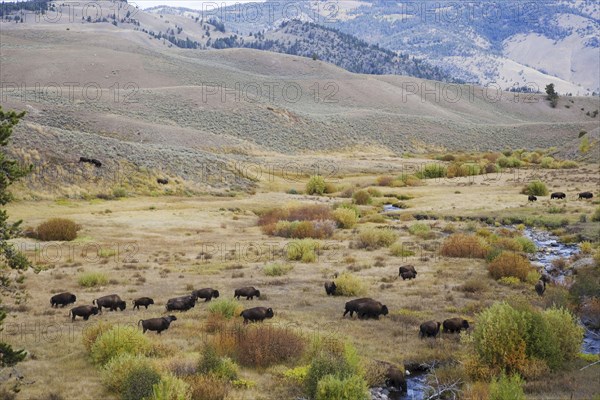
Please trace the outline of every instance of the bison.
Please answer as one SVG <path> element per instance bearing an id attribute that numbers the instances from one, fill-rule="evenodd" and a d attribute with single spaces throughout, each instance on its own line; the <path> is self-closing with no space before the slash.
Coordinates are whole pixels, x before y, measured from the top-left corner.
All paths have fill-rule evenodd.
<path id="1" fill-rule="evenodd" d="M 196 302 L 196 297 L 193 295 L 186 295 L 188 296 L 183 296 L 175 298 L 172 298 L 167 301 L 166 308 L 167 311 L 177 310 L 182 311 L 186 311 L 194 307 Z"/>
<path id="2" fill-rule="evenodd" d="M 356 299 L 346 302 L 345 305 L 345 310 L 343 314 L 343 317 L 345 317 L 347 313 L 350 313 L 350 317 L 352 317 L 354 313 L 354 312 L 358 312 L 358 306 L 363 303 L 369 303 L 367 302 L 377 303 L 381 304 L 375 300 L 371 298 L 358 298 L 360 299 Z"/>
<path id="3" fill-rule="evenodd" d="M 273 318 L 274 314 L 272 308 L 260 307 L 255 307 L 253 308 L 247 309 L 241 312 L 240 316 L 244 318 L 244 324 L 246 324 L 250 321 L 251 322 L 261 322 L 265 319 Z"/>
<path id="4" fill-rule="evenodd" d="M 357 314 L 360 319 L 367 319 L 371 318 L 378 319 L 380 315 L 387 315 L 389 312 L 387 306 L 382 304 L 378 302 L 362 302 L 357 307 Z"/>
<path id="5" fill-rule="evenodd" d="M 169 179 L 165 178 L 157 178 L 157 183 L 164 185 L 168 184 L 169 183 Z"/>
<path id="6" fill-rule="evenodd" d="M 261 298 L 260 297 L 260 291 L 256 289 L 253 287 L 245 287 L 237 289 L 234 292 L 234 297 L 239 300 L 241 296 L 242 297 L 246 297 L 247 300 L 251 300 L 255 297 Z"/>
<path id="7" fill-rule="evenodd" d="M 337 288 L 336 284 L 332 281 L 327 281 L 329 282 L 325 282 L 324 286 L 326 291 L 326 294 L 329 295 L 335 295 L 335 292 Z"/>
<path id="8" fill-rule="evenodd" d="M 140 306 L 144 306 L 146 310 L 147 309 L 149 305 L 153 305 L 154 303 L 153 299 L 148 297 L 140 297 L 142 298 L 134 299 L 133 302 L 133 309 L 139 309 Z"/>
<path id="9" fill-rule="evenodd" d="M 393 388 L 404 393 L 408 392 L 407 391 L 407 383 L 402 369 L 391 363 L 384 361 L 374 360 L 374 362 L 385 369 L 385 375 L 384 373 L 385 382 L 388 387 Z"/>
<path id="10" fill-rule="evenodd" d="M 101 315 L 102 313 L 102 308 L 108 308 L 112 311 L 116 311 L 117 307 L 122 311 L 126 309 L 126 302 L 122 300 L 117 294 L 110 295 L 104 296 L 95 300 L 93 300 L 93 304 L 98 306 Z"/>
<path id="11" fill-rule="evenodd" d="M 438 335 L 440 328 L 441 323 L 440 322 L 432 321 L 428 321 L 423 323 L 420 325 L 420 330 L 419 334 L 420 338 L 427 337 L 434 337 L 434 338 Z"/>
<path id="12" fill-rule="evenodd" d="M 102 164 L 99 160 L 85 157 L 80 157 L 79 161 L 81 164 L 81 162 L 93 164 L 95 166 L 99 168 L 103 165 Z"/>
<path id="13" fill-rule="evenodd" d="M 537 197 L 533 195 L 529 195 L 528 197 L 528 201 L 531 202 L 533 202 L 537 201 Z"/>
<path id="14" fill-rule="evenodd" d="M 58 307 L 58 305 L 62 305 L 60 306 L 63 307 L 69 304 L 75 303 L 76 301 L 76 296 L 73 294 L 69 292 L 65 292 L 63 293 L 57 294 L 51 297 L 50 302 L 51 306 L 54 307 Z"/>
<path id="15" fill-rule="evenodd" d="M 539 296 L 543 296 L 544 293 L 546 289 L 545 280 L 540 279 L 535 285 L 535 290 Z"/>
<path id="16" fill-rule="evenodd" d="M 399 276 L 402 276 L 402 273 L 408 272 L 412 272 L 415 276 L 417 275 L 417 271 L 415 269 L 413 265 L 407 265 L 399 267 Z"/>
<path id="17" fill-rule="evenodd" d="M 400 275 L 401 276 L 403 280 L 409 279 L 409 280 L 417 278 L 416 277 L 416 272 L 410 271 L 403 271 L 405 272 L 401 272 Z"/>
<path id="18" fill-rule="evenodd" d="M 218 298 L 220 294 L 219 295 L 219 291 L 211 288 L 205 288 L 201 289 L 195 290 L 191 294 L 197 298 L 200 298 L 205 299 L 205 303 L 209 301 L 213 298 Z"/>
<path id="19" fill-rule="evenodd" d="M 550 199 L 564 199 L 566 198 L 566 194 L 562 192 L 553 192 L 550 197 Z"/>
<path id="20" fill-rule="evenodd" d="M 447 333 L 452 333 L 459 332 L 463 329 L 466 330 L 470 327 L 468 321 L 461 318 L 452 318 L 450 319 L 446 319 L 443 323 L 443 331 Z"/>
<path id="21" fill-rule="evenodd" d="M 91 163 L 94 164 L 95 167 L 100 168 L 102 166 L 102 162 L 98 161 L 100 160 L 95 159 L 91 159 Z"/>
<path id="22" fill-rule="evenodd" d="M 170 325 L 173 321 L 177 320 L 176 316 L 172 315 L 167 316 L 159 318 L 155 318 L 144 320 L 140 319 L 138 322 L 138 328 L 141 322 L 144 334 L 148 330 L 157 332 L 157 334 L 161 334 L 161 332 L 168 329 Z"/>
<path id="23" fill-rule="evenodd" d="M 99 308 L 95 306 L 88 305 L 85 305 L 81 306 L 75 307 L 70 310 L 69 315 L 72 316 L 72 321 L 74 321 L 76 316 L 80 316 L 84 318 L 83 319 L 87 321 L 91 315 L 97 315 L 99 312 Z"/>
<path id="24" fill-rule="evenodd" d="M 578 199 L 591 199 L 593 198 L 593 194 L 590 192 L 583 192 L 578 194 Z"/>

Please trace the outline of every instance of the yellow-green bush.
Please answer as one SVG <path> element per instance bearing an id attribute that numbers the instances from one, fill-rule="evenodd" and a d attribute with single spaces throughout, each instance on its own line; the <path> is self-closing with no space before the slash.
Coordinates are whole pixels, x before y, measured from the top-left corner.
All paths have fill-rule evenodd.
<path id="1" fill-rule="evenodd" d="M 319 387 L 319 382 L 325 379 L 329 376 L 342 380 L 356 376 L 364 382 L 364 374 L 361 366 L 361 361 L 358 356 L 355 349 L 350 344 L 345 344 L 341 351 L 342 352 L 322 350 L 313 357 L 310 364 L 307 375 L 304 381 L 307 394 L 311 398 L 316 398 Z"/>
<path id="2" fill-rule="evenodd" d="M 341 208 L 341 207 L 334 210 L 333 215 L 334 219 L 339 227 L 343 229 L 348 229 L 354 227 L 358 221 L 358 216 L 354 210 L 346 208 Z"/>
<path id="3" fill-rule="evenodd" d="M 141 331 L 131 327 L 114 326 L 110 329 L 102 333 L 95 341 L 92 345 L 90 354 L 92 361 L 96 364 L 104 365 L 112 358 L 126 353 L 136 355 L 147 355 L 151 353 L 153 349 L 152 343 Z"/>
<path id="4" fill-rule="evenodd" d="M 123 353 L 112 358 L 102 367 L 101 372 L 102 380 L 105 387 L 109 390 L 116 393 L 123 393 L 125 381 L 132 371 L 138 369 L 156 369 L 153 365 L 150 359 L 144 356 L 127 353 Z"/>
<path id="5" fill-rule="evenodd" d="M 355 204 L 362 205 L 366 205 L 371 203 L 371 196 L 368 191 L 364 190 L 359 190 L 352 195 L 353 201 Z"/>
<path id="6" fill-rule="evenodd" d="M 366 292 L 366 288 L 362 281 L 357 277 L 351 274 L 347 273 L 343 273 L 335 280 L 336 288 L 335 295 L 348 296 L 355 296 L 364 295 Z"/>
<path id="7" fill-rule="evenodd" d="M 83 287 L 89 287 L 102 286 L 107 285 L 109 281 L 107 276 L 103 273 L 99 272 L 88 272 L 81 274 L 78 278 L 78 284 Z"/>
<path id="8" fill-rule="evenodd" d="M 397 257 L 409 257 L 415 255 L 415 252 L 400 242 L 395 242 L 397 243 L 392 244 L 389 249 L 390 250 L 390 254 Z"/>
<path id="9" fill-rule="evenodd" d="M 531 182 L 528 185 L 523 188 L 522 192 L 523 194 L 539 196 L 544 196 L 548 195 L 548 190 L 546 184 L 538 180 L 536 180 Z"/>
<path id="10" fill-rule="evenodd" d="M 523 389 L 524 381 L 516 374 L 508 376 L 503 372 L 498 379 L 495 376 L 490 384 L 489 395 L 489 400 L 525 400 L 526 398 Z"/>
<path id="11" fill-rule="evenodd" d="M 368 390 L 367 384 L 364 378 L 360 376 L 354 375 L 348 377 L 340 378 L 333 375 L 327 375 L 318 381 L 317 387 L 316 400 L 330 400 L 334 399 L 339 400 L 366 400 L 370 399 L 370 394 Z"/>
<path id="12" fill-rule="evenodd" d="M 72 220 L 61 218 L 54 218 L 44 222 L 37 227 L 36 234 L 37 239 L 44 241 L 69 241 L 74 240 L 77 236 L 77 232 L 82 228 Z"/>
<path id="13" fill-rule="evenodd" d="M 124 400 L 141 400 L 149 398 L 153 395 L 153 387 L 160 382 L 161 378 L 160 374 L 155 370 L 151 368 L 138 368 L 131 371 L 131 373 L 127 375 L 123 383 L 123 389 L 121 393 L 121 398 Z"/>
<path id="14" fill-rule="evenodd" d="M 227 319 L 238 317 L 243 310 L 243 306 L 237 301 L 233 299 L 220 299 L 213 301 L 211 301 L 207 309 L 210 315 L 219 315 Z"/>
<path id="15" fill-rule="evenodd" d="M 86 327 L 82 330 L 82 341 L 85 348 L 89 353 L 92 347 L 98 336 L 105 332 L 109 330 L 113 327 L 113 324 L 105 321 L 101 321 L 97 323 Z"/>
<path id="16" fill-rule="evenodd" d="M 227 396 L 230 390 L 230 386 L 229 383 L 212 375 L 196 375 L 185 379 L 190 386 L 190 390 L 192 395 L 192 399 L 213 400 L 224 400 Z"/>
<path id="17" fill-rule="evenodd" d="M 427 224 L 419 222 L 412 224 L 408 229 L 409 233 L 415 235 L 424 239 L 430 238 L 432 233 L 431 231 L 431 227 Z"/>
<path id="18" fill-rule="evenodd" d="M 497 280 L 504 277 L 515 277 L 526 282 L 528 274 L 532 271 L 532 267 L 529 261 L 521 255 L 510 251 L 504 251 L 488 264 L 488 269 L 492 277 Z"/>
<path id="19" fill-rule="evenodd" d="M 306 193 L 310 195 L 316 194 L 319 195 L 323 195 L 326 189 L 326 185 L 325 181 L 323 177 L 319 175 L 315 175 L 310 177 L 310 178 L 306 185 Z"/>
<path id="20" fill-rule="evenodd" d="M 505 276 L 507 277 L 503 277 L 498 280 L 499 283 L 509 286 L 518 286 L 521 282 L 518 278 L 510 276 Z"/>
<path id="21" fill-rule="evenodd" d="M 360 231 L 358 235 L 357 242 L 357 246 L 360 248 L 365 248 L 371 250 L 377 249 L 383 247 L 388 247 L 397 240 L 397 234 L 393 230 L 385 228 L 381 229 L 376 228 L 372 227 L 368 227 Z"/>
<path id="22" fill-rule="evenodd" d="M 447 176 L 447 168 L 443 164 L 435 163 L 425 165 L 420 171 L 415 174 L 418 178 L 422 179 L 426 179 L 441 178 Z"/>
<path id="23" fill-rule="evenodd" d="M 161 378 L 160 383 L 153 385 L 153 396 L 148 400 L 192 400 L 190 386 L 187 382 L 172 375 L 166 375 Z"/>
<path id="24" fill-rule="evenodd" d="M 521 251 L 525 252 L 526 253 L 535 253 L 537 250 L 535 243 L 531 240 L 525 237 L 521 236 L 517 237 L 513 239 L 521 246 Z"/>
<path id="25" fill-rule="evenodd" d="M 300 366 L 293 368 L 288 369 L 283 372 L 283 376 L 287 379 L 293 382 L 298 384 L 302 384 L 305 380 L 309 369 L 309 365 L 303 365 L 305 366 Z"/>
<path id="26" fill-rule="evenodd" d="M 299 240 L 294 240 L 288 243 L 286 247 L 287 249 L 286 255 L 288 260 L 297 261 L 301 261 L 305 263 L 310 263 L 315 262 L 317 258 L 317 254 L 320 244 L 318 241 L 311 239 L 297 239 Z"/>
<path id="27" fill-rule="evenodd" d="M 471 258 L 484 258 L 488 255 L 489 247 L 485 241 L 485 240 L 474 235 L 468 235 L 460 233 L 449 235 L 442 245 L 441 254 L 448 257 Z"/>
<path id="28" fill-rule="evenodd" d="M 293 266 L 288 264 L 274 263 L 268 265 L 263 268 L 263 273 L 268 276 L 281 276 L 285 275 L 290 272 L 293 268 Z"/>

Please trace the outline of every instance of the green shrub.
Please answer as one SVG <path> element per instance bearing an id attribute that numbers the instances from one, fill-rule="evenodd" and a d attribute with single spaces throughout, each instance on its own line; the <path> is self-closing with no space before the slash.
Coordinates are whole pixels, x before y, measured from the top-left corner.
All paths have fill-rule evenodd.
<path id="1" fill-rule="evenodd" d="M 526 253 L 534 253 L 538 250 L 534 242 L 526 237 L 520 236 L 521 237 L 517 237 L 514 239 L 521 247 L 521 251 L 525 252 Z"/>
<path id="2" fill-rule="evenodd" d="M 141 331 L 131 327 L 126 327 L 114 326 L 100 335 L 92 345 L 90 355 L 93 362 L 97 364 L 104 365 L 114 357 L 124 354 L 141 355 L 149 355 L 153 349 L 151 342 Z"/>
<path id="3" fill-rule="evenodd" d="M 504 277 L 515 277 L 526 282 L 527 276 L 532 269 L 530 262 L 526 258 L 519 254 L 509 251 L 504 251 L 488 264 L 488 269 L 492 277 L 497 280 Z"/>
<path id="4" fill-rule="evenodd" d="M 444 165 L 436 163 L 428 164 L 424 166 L 422 170 L 418 171 L 415 175 L 420 179 L 429 179 L 446 177 L 447 169 Z"/>
<path id="5" fill-rule="evenodd" d="M 345 229 L 353 228 L 357 224 L 358 220 L 358 215 L 354 210 L 347 208 L 341 208 L 341 207 L 334 210 L 333 215 L 334 219 L 336 222 L 338 227 Z"/>
<path id="6" fill-rule="evenodd" d="M 383 195 L 381 191 L 375 188 L 370 187 L 370 188 L 367 189 L 367 192 L 373 197 L 382 197 Z"/>
<path id="7" fill-rule="evenodd" d="M 397 240 L 397 234 L 393 230 L 385 228 L 381 229 L 370 227 L 364 229 L 359 232 L 357 240 L 357 246 L 360 248 L 365 248 L 371 250 L 377 249 L 383 247 L 388 247 Z"/>
<path id="8" fill-rule="evenodd" d="M 371 196 L 368 191 L 364 190 L 359 190 L 352 195 L 353 201 L 355 204 L 360 205 L 366 205 L 371 203 Z"/>
<path id="9" fill-rule="evenodd" d="M 579 326 L 575 317 L 567 310 L 563 308 L 551 308 L 543 311 L 543 318 L 546 323 L 546 330 L 543 334 L 549 337 L 553 348 L 551 351 L 546 351 L 546 355 L 545 359 L 552 370 L 559 369 L 564 363 L 577 357 L 583 338 L 583 328 Z"/>
<path id="10" fill-rule="evenodd" d="M 89 273 L 84 273 L 78 277 L 78 284 L 83 287 L 88 287 L 103 286 L 107 285 L 109 281 L 107 276 L 103 273 L 99 272 L 87 272 Z"/>
<path id="11" fill-rule="evenodd" d="M 325 181 L 323 177 L 319 175 L 315 175 L 310 177 L 310 178 L 306 185 L 306 193 L 310 195 L 316 194 L 317 195 L 323 195 L 326 189 L 326 185 Z"/>
<path id="12" fill-rule="evenodd" d="M 366 294 L 366 287 L 359 278 L 355 276 L 348 273 L 343 273 L 335 280 L 336 288 L 335 295 L 346 296 L 358 296 Z"/>
<path id="13" fill-rule="evenodd" d="M 77 232 L 82 228 L 72 220 L 61 218 L 54 218 L 44 222 L 37 227 L 36 234 L 36 238 L 43 241 L 69 241 L 74 240 L 77 236 Z"/>
<path id="14" fill-rule="evenodd" d="M 524 381 L 516 374 L 508 376 L 503 372 L 499 378 L 494 377 L 490 383 L 489 400 L 525 400 L 526 398 L 523 391 L 523 387 Z"/>
<path id="15" fill-rule="evenodd" d="M 317 253 L 321 244 L 317 241 L 312 239 L 298 239 L 292 241 L 287 244 L 287 252 L 286 250 L 287 259 L 293 261 L 300 261 L 306 263 L 311 263 L 316 261 L 317 257 Z"/>
<path id="16" fill-rule="evenodd" d="M 191 400 L 191 396 L 190 385 L 181 379 L 171 375 L 166 375 L 161 378 L 161 381 L 153 386 L 153 396 L 148 400 Z"/>
<path id="17" fill-rule="evenodd" d="M 365 379 L 356 375 L 344 378 L 339 378 L 332 375 L 328 375 L 318 381 L 317 387 L 316 400 L 367 400 L 371 398 Z"/>
<path id="18" fill-rule="evenodd" d="M 513 156 L 508 157 L 506 156 L 502 156 L 497 159 L 497 163 L 500 167 L 505 168 L 517 168 L 521 166 L 522 164 L 521 160 Z"/>
<path id="19" fill-rule="evenodd" d="M 544 156 L 540 161 L 540 166 L 543 168 L 550 168 L 554 162 L 555 161 L 553 157 L 548 156 Z"/>
<path id="20" fill-rule="evenodd" d="M 204 400 L 224 400 L 228 395 L 230 388 L 229 383 L 212 375 L 196 375 L 185 380 L 190 386 L 191 395 L 193 400 L 199 399 Z"/>
<path id="21" fill-rule="evenodd" d="M 326 350 L 319 351 L 312 359 L 305 380 L 306 391 L 310 398 L 315 398 L 318 392 L 318 385 L 320 381 L 328 376 L 332 376 L 338 379 L 346 379 L 358 375 L 362 377 L 362 371 L 360 367 L 360 362 L 354 348 L 347 343 L 341 350 L 341 352 L 337 351 L 333 352 Z"/>
<path id="22" fill-rule="evenodd" d="M 264 274 L 268 276 L 281 276 L 285 275 L 290 272 L 293 268 L 293 266 L 288 264 L 273 263 L 266 266 L 263 269 Z"/>
<path id="23" fill-rule="evenodd" d="M 389 249 L 390 250 L 390 254 L 397 257 L 409 257 L 415 255 L 415 252 L 406 247 L 403 243 L 399 242 L 395 242 L 397 243 L 392 244 Z"/>
<path id="24" fill-rule="evenodd" d="M 442 245 L 441 254 L 448 257 L 469 258 L 484 258 L 488 255 L 489 247 L 483 238 L 472 235 L 457 233 L 458 234 L 453 234 L 446 238 Z"/>
<path id="25" fill-rule="evenodd" d="M 127 197 L 127 192 L 125 188 L 121 187 L 117 187 L 113 189 L 112 193 L 114 198 L 122 198 Z"/>
<path id="26" fill-rule="evenodd" d="M 230 319 L 234 317 L 238 317 L 243 310 L 243 306 L 237 301 L 233 299 L 218 299 L 210 302 L 207 309 L 210 315 L 219 315 L 226 319 Z"/>
<path id="27" fill-rule="evenodd" d="M 520 280 L 518 278 L 510 276 L 505 276 L 507 277 L 503 277 L 498 280 L 499 283 L 509 286 L 517 286 L 520 284 Z"/>
<path id="28" fill-rule="evenodd" d="M 154 368 L 151 362 L 147 357 L 139 355 L 135 355 L 128 353 L 123 353 L 114 357 L 103 366 L 101 370 L 102 381 L 105 387 L 112 392 L 119 393 L 123 393 L 125 386 L 125 382 L 127 378 L 133 371 L 141 369 L 147 370 Z"/>
<path id="29" fill-rule="evenodd" d="M 300 384 L 304 383 L 308 373 L 309 368 L 308 364 L 304 366 L 301 366 L 293 368 L 288 369 L 283 372 L 283 376 L 287 379 L 295 383 Z"/>
<path id="30" fill-rule="evenodd" d="M 92 346 L 96 340 L 98 336 L 112 328 L 114 324 L 102 321 L 101 321 L 97 323 L 86 327 L 82 332 L 82 341 L 85 348 L 88 353 L 91 351 Z"/>
<path id="31" fill-rule="evenodd" d="M 147 399 L 153 395 L 153 389 L 154 385 L 159 384 L 161 379 L 160 374 L 153 369 L 149 368 L 142 368 L 138 369 L 134 369 L 125 379 L 123 383 L 122 400 L 143 400 Z"/>
<path id="32" fill-rule="evenodd" d="M 231 381 L 237 379 L 239 371 L 238 372 L 238 367 L 229 357 L 219 357 L 214 347 L 215 346 L 208 345 L 204 347 L 203 352 L 198 365 L 198 372 L 202 374 L 212 374 L 224 380 Z"/>
<path id="33" fill-rule="evenodd" d="M 524 188 L 522 192 L 523 194 L 539 196 L 544 196 L 548 195 L 548 190 L 544 182 L 537 180 L 531 182 Z"/>
<path id="34" fill-rule="evenodd" d="M 431 228 L 428 224 L 418 222 L 413 224 L 408 228 L 409 233 L 420 237 L 425 239 L 430 237 L 432 233 Z"/>

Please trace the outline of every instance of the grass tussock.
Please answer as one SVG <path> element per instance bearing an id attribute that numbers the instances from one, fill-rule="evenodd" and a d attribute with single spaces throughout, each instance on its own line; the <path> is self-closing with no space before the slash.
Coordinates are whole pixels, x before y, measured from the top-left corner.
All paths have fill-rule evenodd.
<path id="1" fill-rule="evenodd" d="M 393 231 L 389 229 L 380 229 L 373 227 L 369 227 L 360 231 L 357 238 L 356 243 L 356 247 L 371 250 L 377 249 L 383 247 L 388 247 L 397 240 L 397 234 Z"/>
<path id="2" fill-rule="evenodd" d="M 210 315 L 217 315 L 221 317 L 226 319 L 230 319 L 238 316 L 243 310 L 243 306 L 237 301 L 233 299 L 217 299 L 219 300 L 211 301 L 207 309 Z"/>
<path id="3" fill-rule="evenodd" d="M 287 249 L 286 254 L 287 259 L 291 261 L 300 261 L 306 263 L 311 263 L 316 261 L 318 253 L 320 247 L 320 243 L 316 240 L 312 239 L 299 239 L 291 241 L 287 244 L 286 249 Z"/>
<path id="4" fill-rule="evenodd" d="M 106 274 L 99 272 L 89 272 L 81 274 L 78 278 L 78 284 L 83 287 L 88 287 L 104 286 L 108 284 L 109 280 Z"/>
<path id="5" fill-rule="evenodd" d="M 336 222 L 338 227 L 342 229 L 348 229 L 352 228 L 357 224 L 358 220 L 358 214 L 352 209 L 340 207 L 333 211 L 333 217 Z"/>
<path id="6" fill-rule="evenodd" d="M 134 355 L 147 355 L 151 353 L 153 349 L 152 343 L 141 331 L 131 327 L 126 327 L 114 326 L 98 336 L 90 348 L 90 357 L 95 364 L 101 365 L 105 365 L 113 358 L 126 353 Z"/>
<path id="7" fill-rule="evenodd" d="M 70 219 L 60 218 L 54 218 L 40 224 L 36 230 L 36 238 L 43 241 L 72 241 L 77 237 L 77 233 L 82 227 Z"/>
<path id="8" fill-rule="evenodd" d="M 293 268 L 293 266 L 289 264 L 274 263 L 268 265 L 263 268 L 263 273 L 267 276 L 275 277 L 276 276 L 282 276 L 288 274 Z"/>
<path id="9" fill-rule="evenodd" d="M 360 278 L 348 273 L 342 273 L 335 281 L 336 285 L 336 289 L 335 294 L 341 296 L 360 296 L 366 294 L 366 287 Z"/>
<path id="10" fill-rule="evenodd" d="M 504 251 L 488 264 L 488 269 L 491 276 L 496 280 L 507 277 L 512 277 L 517 278 L 521 281 L 526 282 L 528 275 L 533 269 L 529 261 L 523 256 L 517 253 L 510 251 Z"/>
<path id="11" fill-rule="evenodd" d="M 488 246 L 484 239 L 481 238 L 474 235 L 470 235 L 459 233 L 453 234 L 446 239 L 443 244 L 441 250 L 441 254 L 448 257 L 467 258 L 485 258 L 489 250 Z"/>

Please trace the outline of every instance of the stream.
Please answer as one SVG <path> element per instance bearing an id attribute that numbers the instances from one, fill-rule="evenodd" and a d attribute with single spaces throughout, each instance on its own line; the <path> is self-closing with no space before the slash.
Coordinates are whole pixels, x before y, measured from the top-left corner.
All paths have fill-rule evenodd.
<path id="1" fill-rule="evenodd" d="M 560 257 L 568 258 L 579 252 L 579 246 L 561 243 L 556 236 L 546 231 L 528 228 L 524 230 L 524 236 L 532 240 L 535 244 L 538 250 L 530 258 L 534 266 L 539 268 L 543 268 L 555 283 L 560 283 L 564 282 L 566 276 L 572 275 L 571 270 L 558 270 L 553 266 L 552 261 Z M 408 389 L 406 394 L 383 387 L 371 388 L 371 400 L 420 400 L 424 399 L 427 388 L 426 377 L 427 373 L 417 373 L 406 376 L 407 385 Z M 585 332 L 581 350 L 582 353 L 591 354 L 600 354 L 600 331 L 593 331 L 584 326 Z M 384 211 L 396 211 L 394 206 L 389 206 Z"/>

